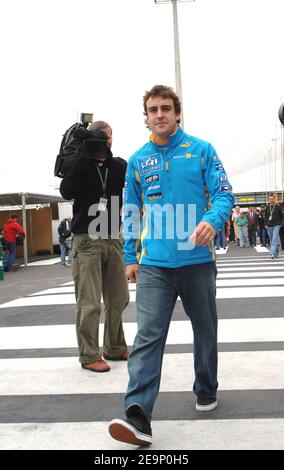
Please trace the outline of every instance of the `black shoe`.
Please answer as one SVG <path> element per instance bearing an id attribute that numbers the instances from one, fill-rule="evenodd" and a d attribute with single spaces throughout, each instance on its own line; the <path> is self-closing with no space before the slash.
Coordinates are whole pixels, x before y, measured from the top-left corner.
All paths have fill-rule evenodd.
<path id="1" fill-rule="evenodd" d="M 112 438 L 120 441 L 139 446 L 147 446 L 152 444 L 152 432 L 151 427 L 149 422 L 144 414 L 143 410 L 137 405 L 132 405 L 126 412 L 127 420 L 116 419 L 112 420 L 109 425 L 109 432 Z"/>
<path id="2" fill-rule="evenodd" d="M 206 398 L 204 398 L 198 397 L 196 403 L 196 410 L 199 411 L 211 411 L 217 407 L 218 403 L 216 397 Z"/>

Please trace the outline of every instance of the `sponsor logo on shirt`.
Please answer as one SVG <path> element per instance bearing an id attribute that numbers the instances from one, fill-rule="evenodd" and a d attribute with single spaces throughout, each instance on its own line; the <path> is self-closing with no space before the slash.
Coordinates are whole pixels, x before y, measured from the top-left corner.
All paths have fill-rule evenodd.
<path id="1" fill-rule="evenodd" d="M 147 196 L 148 200 L 154 200 L 161 199 L 162 197 L 162 193 L 160 192 L 156 193 L 154 193 Z"/>
<path id="2" fill-rule="evenodd" d="M 219 170 L 224 170 L 222 163 L 219 163 L 215 165 L 216 170 L 221 171 Z"/>
<path id="3" fill-rule="evenodd" d="M 150 156 L 149 156 L 145 159 L 139 161 L 140 172 L 141 174 L 145 174 L 153 171 L 162 170 L 163 166 L 163 162 L 162 158 L 160 154 L 155 154 Z"/>
<path id="4" fill-rule="evenodd" d="M 159 181 L 159 175 L 157 174 L 153 175 L 152 175 L 145 178 L 145 180 L 146 184 L 149 184 L 153 182 Z"/>
<path id="5" fill-rule="evenodd" d="M 220 187 L 220 191 L 223 192 L 227 192 L 232 190 L 232 189 L 231 185 L 227 182 L 227 184 L 221 184 Z"/>
<path id="6" fill-rule="evenodd" d="M 228 180 L 228 179 L 227 175 L 223 175 L 219 176 L 219 182 L 222 183 L 229 181 Z"/>
<path id="7" fill-rule="evenodd" d="M 153 185 L 152 185 L 148 187 L 148 191 L 152 191 L 160 189 L 160 184 L 155 184 Z"/>

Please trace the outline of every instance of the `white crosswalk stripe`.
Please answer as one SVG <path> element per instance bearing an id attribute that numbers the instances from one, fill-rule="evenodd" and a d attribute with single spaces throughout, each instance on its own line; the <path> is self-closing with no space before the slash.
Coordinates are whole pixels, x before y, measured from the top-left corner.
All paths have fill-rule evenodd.
<path id="1" fill-rule="evenodd" d="M 153 449 L 284 449 L 284 376 L 283 371 L 284 355 L 284 259 L 280 258 L 274 263 L 265 252 L 246 257 L 231 255 L 229 250 L 218 257 L 217 298 L 219 316 L 218 337 L 220 346 L 219 359 L 219 407 L 213 412 L 201 417 L 194 409 L 195 399 L 191 389 L 194 379 L 193 362 L 193 337 L 190 323 L 183 312 L 181 302 L 177 302 L 166 345 L 160 391 L 153 417 Z M 107 422 L 122 413 L 122 401 L 128 379 L 126 362 L 111 362 L 111 372 L 104 374 L 93 374 L 79 368 L 74 320 L 60 322 L 63 307 L 73 313 L 75 304 L 74 283 L 70 281 L 52 288 L 39 291 L 28 296 L 0 304 L 0 315 L 17 313 L 18 323 L 0 326 L 0 397 L 2 402 L 0 426 L 0 449 L 67 449 L 128 450 L 134 447 L 111 440 L 107 432 Z M 131 347 L 136 331 L 135 310 L 136 284 L 129 284 L 131 304 L 125 313 L 124 327 L 127 342 Z M 36 310 L 46 308 L 47 318 L 41 322 L 36 322 Z M 19 320 L 29 308 L 32 320 L 24 324 Z M 48 317 L 51 313 L 58 312 L 58 321 L 54 324 Z M 100 345 L 103 337 L 103 322 L 100 329 Z"/>

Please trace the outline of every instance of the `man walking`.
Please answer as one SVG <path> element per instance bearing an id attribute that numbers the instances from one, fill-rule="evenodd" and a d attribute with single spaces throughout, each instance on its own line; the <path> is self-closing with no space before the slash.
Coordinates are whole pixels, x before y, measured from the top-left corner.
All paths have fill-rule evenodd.
<path id="1" fill-rule="evenodd" d="M 169 86 L 157 85 L 144 95 L 144 111 L 147 127 L 153 132 L 148 142 L 129 159 L 125 187 L 125 212 L 124 225 L 126 276 L 133 282 L 137 282 L 136 297 L 138 330 L 128 362 L 129 382 L 124 401 L 126 420 L 114 419 L 109 426 L 109 432 L 114 439 L 137 445 L 148 445 L 152 443 L 151 421 L 153 408 L 159 391 L 163 356 L 168 330 L 177 298 L 181 298 L 185 312 L 191 321 L 194 334 L 194 358 L 195 378 L 193 389 L 197 397 L 196 411 L 212 411 L 217 405 L 217 316 L 215 299 L 216 285 L 216 273 L 214 243 L 214 236 L 230 216 L 234 201 L 229 183 L 221 161 L 213 147 L 208 143 L 187 134 L 179 127 L 181 108 L 179 98 Z M 139 214 L 143 215 L 138 222 Z"/>

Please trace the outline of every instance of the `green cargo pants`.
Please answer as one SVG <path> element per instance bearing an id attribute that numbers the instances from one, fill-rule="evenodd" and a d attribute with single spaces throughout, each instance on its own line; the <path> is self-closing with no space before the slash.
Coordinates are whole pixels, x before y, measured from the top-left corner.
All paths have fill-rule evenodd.
<path id="1" fill-rule="evenodd" d="M 72 249 L 72 272 L 75 285 L 76 307 L 76 329 L 80 362 L 93 362 L 102 358 L 99 349 L 99 323 L 101 311 L 101 295 L 103 297 L 105 312 L 103 351 L 111 357 L 117 357 L 127 349 L 122 323 L 122 314 L 129 301 L 128 283 L 125 276 L 122 252 L 122 241 L 118 239 L 91 239 L 88 234 L 74 234 Z"/>

